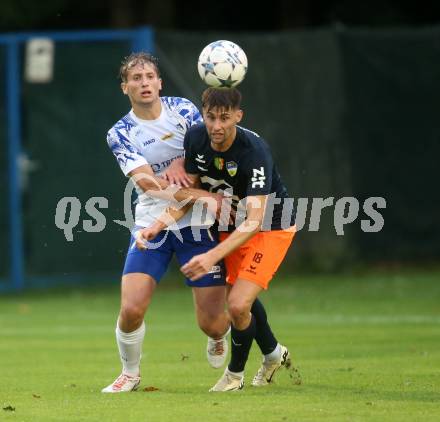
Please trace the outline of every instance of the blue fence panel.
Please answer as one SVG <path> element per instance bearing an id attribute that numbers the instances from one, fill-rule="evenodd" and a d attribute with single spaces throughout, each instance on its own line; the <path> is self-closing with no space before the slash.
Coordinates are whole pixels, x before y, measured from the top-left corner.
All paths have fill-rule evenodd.
<path id="1" fill-rule="evenodd" d="M 8 217 L 8 181 L 7 174 L 8 170 L 7 163 L 8 146 L 7 139 L 6 95 L 6 82 L 4 79 L 0 84 L 0 199 L 0 284 L 0 288 L 4 286 L 8 275 L 9 261 L 9 252 L 7 236 L 9 224 Z M 6 47 L 0 44 L 0 75 L 6 75 Z"/>
<path id="2" fill-rule="evenodd" d="M 114 87 L 118 86 L 116 64 L 113 75 L 109 63 L 120 61 L 122 57 L 132 51 L 143 50 L 154 51 L 153 32 L 148 26 L 137 29 L 113 31 L 86 31 L 21 33 L 0 35 L 1 73 L 5 78 L 0 95 L 3 122 L 0 137 L 5 139 L 0 153 L 2 198 L 8 198 L 1 202 L 0 215 L 6 224 L 0 235 L 1 256 L 0 261 L 0 290 L 10 289 L 21 290 L 32 277 L 54 274 L 59 267 L 59 260 L 48 262 L 47 255 L 38 253 L 51 239 L 47 233 L 55 231 L 54 216 L 56 204 L 39 202 L 38 191 L 46 193 L 52 182 L 63 188 L 57 193 L 67 192 L 68 177 L 83 170 L 80 165 L 70 172 L 65 172 L 67 165 L 60 169 L 47 159 L 53 152 L 46 149 L 55 146 L 43 140 L 54 141 L 51 125 L 64 108 L 71 113 L 63 122 L 57 122 L 60 129 L 71 135 L 73 130 L 87 132 L 91 138 L 89 142 L 105 142 L 105 133 L 113 116 L 109 108 L 112 104 L 111 95 L 106 95 L 107 87 L 114 82 Z M 23 53 L 25 44 L 30 38 L 50 38 L 55 44 L 55 79 L 52 83 L 45 85 L 27 83 L 23 79 Z M 87 107 L 88 98 L 95 94 L 102 95 L 101 109 L 95 109 L 95 115 L 89 112 L 89 118 L 100 119 L 101 124 L 91 130 L 86 114 L 81 114 Z M 87 269 L 87 262 L 83 265 L 74 263 L 71 254 L 66 254 L 66 263 L 73 264 L 78 273 Z M 34 164 L 35 174 L 22 172 L 25 162 Z M 74 158 L 67 147 L 62 153 L 67 163 L 71 163 Z M 104 53 L 105 60 L 94 59 L 93 48 Z M 89 52 L 83 58 L 79 48 L 80 44 Z M 56 62 L 64 56 L 63 69 Z M 72 106 L 72 98 L 76 99 L 76 111 Z M 37 133 L 45 125 L 46 133 Z M 24 229 L 26 233 L 26 242 L 22 242 Z M 100 85 L 105 78 L 108 85 Z M 82 99 L 84 107 L 77 107 Z M 84 148 L 81 153 L 87 158 Z M 82 256 L 87 255 L 82 248 Z M 111 160 L 111 156 L 105 158 Z"/>

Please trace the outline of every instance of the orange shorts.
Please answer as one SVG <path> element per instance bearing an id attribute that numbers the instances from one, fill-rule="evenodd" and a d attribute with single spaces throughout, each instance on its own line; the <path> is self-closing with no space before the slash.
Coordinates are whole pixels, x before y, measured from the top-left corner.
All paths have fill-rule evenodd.
<path id="1" fill-rule="evenodd" d="M 238 278 L 246 280 L 256 284 L 264 289 L 268 288 L 269 283 L 275 274 L 284 258 L 296 232 L 295 225 L 286 230 L 265 231 L 259 232 L 224 259 L 227 273 L 226 283 L 233 285 Z M 219 232 L 220 241 L 225 240 L 231 233 Z"/>

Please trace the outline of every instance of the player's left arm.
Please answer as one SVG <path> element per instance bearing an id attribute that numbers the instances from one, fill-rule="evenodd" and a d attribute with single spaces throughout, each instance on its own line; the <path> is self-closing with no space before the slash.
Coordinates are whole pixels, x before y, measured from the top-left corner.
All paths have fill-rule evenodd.
<path id="1" fill-rule="evenodd" d="M 212 266 L 238 248 L 260 231 L 263 223 L 265 209 L 267 201 L 268 195 L 259 195 L 257 196 L 248 196 L 246 205 L 247 215 L 246 219 L 234 230 L 228 238 L 221 242 L 215 247 L 207 252 L 194 257 L 181 268 L 182 273 L 193 281 L 197 280 L 209 272 Z"/>
<path id="2" fill-rule="evenodd" d="M 247 215 L 245 220 L 232 232 L 230 236 L 207 253 L 211 253 L 213 260 L 219 261 L 239 247 L 260 231 L 263 223 L 265 209 L 268 196 L 266 195 L 260 195 L 258 196 L 250 196 L 246 198 L 246 209 Z"/>

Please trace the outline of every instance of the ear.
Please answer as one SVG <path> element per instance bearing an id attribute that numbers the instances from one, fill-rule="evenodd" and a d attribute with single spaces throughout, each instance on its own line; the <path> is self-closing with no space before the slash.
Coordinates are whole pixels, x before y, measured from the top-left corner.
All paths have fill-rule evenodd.
<path id="1" fill-rule="evenodd" d="M 159 78 L 159 91 L 162 90 L 162 80 L 163 79 Z"/>
<path id="2" fill-rule="evenodd" d="M 121 89 L 126 96 L 128 92 L 127 90 L 127 87 L 125 82 L 122 82 L 121 85 Z"/>
<path id="3" fill-rule="evenodd" d="M 236 123 L 238 123 L 242 120 L 243 116 L 243 110 L 239 109 L 241 110 L 237 110 L 236 115 Z"/>

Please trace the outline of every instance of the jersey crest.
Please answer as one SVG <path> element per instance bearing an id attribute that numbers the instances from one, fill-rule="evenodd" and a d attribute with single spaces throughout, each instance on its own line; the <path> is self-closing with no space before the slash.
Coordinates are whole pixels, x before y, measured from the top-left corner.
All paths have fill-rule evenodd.
<path id="1" fill-rule="evenodd" d="M 226 162 L 226 169 L 229 175 L 232 177 L 236 175 L 238 166 L 236 162 L 232 161 L 228 161 L 230 162 Z"/>

